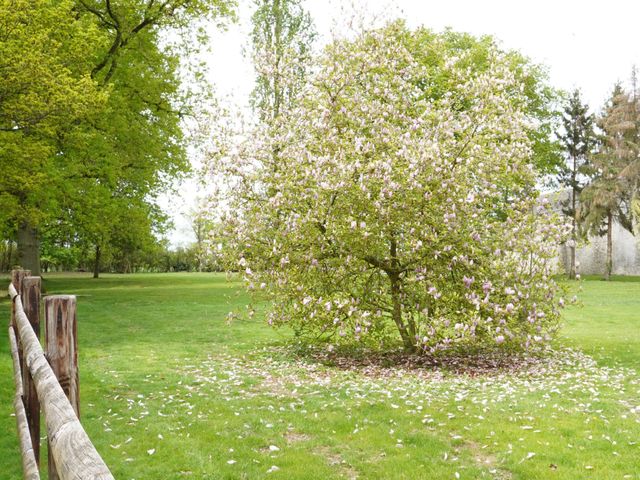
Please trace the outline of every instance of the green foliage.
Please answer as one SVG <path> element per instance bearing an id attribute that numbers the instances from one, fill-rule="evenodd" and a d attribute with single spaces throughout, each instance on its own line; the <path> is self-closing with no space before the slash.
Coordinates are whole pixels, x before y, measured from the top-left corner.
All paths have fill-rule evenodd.
<path id="1" fill-rule="evenodd" d="M 131 0 L 107 2 L 88 0 L 45 2 L 11 2 L 2 0 L 0 17 L 8 20 L 0 26 L 6 29 L 0 39 L 0 68 L 6 59 L 9 74 L 0 80 L 0 135 L 8 139 L 0 150 L 0 164 L 6 173 L 0 181 L 1 233 L 10 237 L 20 228 L 34 242 L 33 235 L 48 236 L 47 229 L 57 230 L 63 224 L 84 242 L 106 250 L 112 240 L 130 253 L 132 238 L 149 239 L 158 223 L 154 219 L 131 226 L 138 219 L 147 217 L 135 213 L 155 211 L 155 195 L 169 188 L 170 181 L 189 169 L 182 121 L 194 114 L 209 94 L 197 81 L 192 88 L 182 87 L 181 80 L 188 74 L 201 79 L 200 66 L 181 61 L 181 55 L 196 50 L 203 38 L 204 22 L 192 32 L 189 27 L 192 23 L 224 18 L 232 15 L 233 2 L 220 0 Z M 112 233 L 130 230 L 131 238 L 125 241 Z M 37 259 L 31 259 L 34 271 L 38 268 Z"/>
<path id="2" fill-rule="evenodd" d="M 457 88 L 456 79 L 448 75 L 446 69 L 442 68 L 444 59 L 461 55 L 457 65 L 476 73 L 487 71 L 491 65 L 493 52 L 498 51 L 504 56 L 505 62 L 517 81 L 517 91 L 513 91 L 512 101 L 514 107 L 526 114 L 531 122 L 526 128 L 527 134 L 532 144 L 533 154 L 532 161 L 539 175 L 554 173 L 562 164 L 562 150 L 558 141 L 553 139 L 561 116 L 560 107 L 561 93 L 548 84 L 548 74 L 546 68 L 541 65 L 534 64 L 520 52 L 501 48 L 493 37 L 487 35 L 476 37 L 470 34 L 447 30 L 440 35 L 426 28 L 421 28 L 404 40 L 412 44 L 416 60 L 428 70 L 428 80 L 420 87 L 424 90 L 426 98 L 441 98 Z"/>
<path id="3" fill-rule="evenodd" d="M 16 233 L 17 223 L 24 221 L 39 223 L 54 200 L 56 187 L 58 142 L 76 123 L 85 121 L 104 106 L 107 91 L 101 91 L 88 74 L 93 60 L 91 46 L 99 42 L 100 36 L 97 27 L 74 13 L 74 2 L 70 0 L 52 2 L 45 0 L 1 0 L 0 6 L 0 116 L 0 223 L 4 234 Z"/>
<path id="4" fill-rule="evenodd" d="M 155 258 L 156 264 L 155 271 L 170 272 L 209 272 L 221 270 L 209 256 L 204 257 L 197 243 L 186 247 L 179 247 L 172 249 L 166 249 L 159 253 Z"/>
<path id="5" fill-rule="evenodd" d="M 271 123 L 278 117 L 281 110 L 286 108 L 296 97 L 304 84 L 313 43 L 316 35 L 311 17 L 303 8 L 300 0 L 254 0 L 256 9 L 252 17 L 253 30 L 251 34 L 253 50 L 253 59 L 257 72 L 256 85 L 252 94 L 252 105 L 263 122 Z"/>

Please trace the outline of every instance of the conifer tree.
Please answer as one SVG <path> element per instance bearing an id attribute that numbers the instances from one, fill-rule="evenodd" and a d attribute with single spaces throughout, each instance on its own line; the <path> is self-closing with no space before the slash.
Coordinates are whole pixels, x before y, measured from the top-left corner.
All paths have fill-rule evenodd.
<path id="1" fill-rule="evenodd" d="M 571 218 L 572 228 L 571 238 L 569 242 L 570 254 L 568 277 L 574 280 L 576 276 L 576 246 L 578 234 L 577 230 L 577 204 L 580 194 L 586 185 L 589 163 L 589 156 L 595 145 L 596 139 L 594 131 L 594 115 L 590 114 L 588 105 L 583 103 L 578 89 L 576 89 L 568 101 L 564 109 L 562 121 L 564 132 L 559 136 L 566 154 L 566 163 L 561 169 L 558 176 L 559 183 L 569 191 L 569 196 L 563 203 L 563 213 Z"/>
<path id="2" fill-rule="evenodd" d="M 630 103 L 628 115 L 630 120 L 634 125 L 634 130 L 630 136 L 633 137 L 630 143 L 632 151 L 630 154 L 631 160 L 628 166 L 622 172 L 622 176 L 626 178 L 630 185 L 632 209 L 633 218 L 637 220 L 640 216 L 640 87 L 638 83 L 637 68 L 633 66 L 631 76 L 631 89 L 629 97 Z M 633 158 L 635 153 L 635 160 Z"/>
<path id="3" fill-rule="evenodd" d="M 631 172 L 636 170 L 634 165 L 638 163 L 638 134 L 635 103 L 631 95 L 618 83 L 614 89 L 612 96 L 601 117 L 597 122 L 602 132 L 597 153 L 592 158 L 594 180 L 583 192 L 579 215 L 582 223 L 588 233 L 607 236 L 607 245 L 606 262 L 604 279 L 609 281 L 613 267 L 612 255 L 613 241 L 613 226 L 615 221 L 633 234 L 631 215 L 631 199 L 633 195 L 635 179 Z"/>

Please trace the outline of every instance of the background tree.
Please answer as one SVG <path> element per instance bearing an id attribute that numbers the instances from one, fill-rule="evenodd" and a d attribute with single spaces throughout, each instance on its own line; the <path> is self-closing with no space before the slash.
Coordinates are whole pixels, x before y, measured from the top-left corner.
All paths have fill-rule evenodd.
<path id="1" fill-rule="evenodd" d="M 524 348 L 548 340 L 559 314 L 552 275 L 558 231 L 552 218 L 537 203 L 524 88 L 514 73 L 509 56 L 488 45 L 475 68 L 474 49 L 452 48 L 446 37 L 432 34 L 430 43 L 398 22 L 376 31 L 364 32 L 352 41 L 335 41 L 316 62 L 313 76 L 291 109 L 281 114 L 282 126 L 277 136 L 269 137 L 259 128 L 236 155 L 219 166 L 228 175 L 231 209 L 220 235 L 230 270 L 241 270 L 249 288 L 272 301 L 271 324 L 290 324 L 299 335 L 340 344 L 358 341 L 372 345 L 389 345 L 398 337 L 407 351 L 436 352 L 452 348 L 508 346 Z M 270 167 L 274 144 L 279 146 L 279 170 Z"/>
<path id="2" fill-rule="evenodd" d="M 59 212 L 83 209 L 84 199 L 96 196 L 90 191 L 108 189 L 113 200 L 132 199 L 131 208 L 150 201 L 160 189 L 165 189 L 169 180 L 188 168 L 181 122 L 206 97 L 202 88 L 185 89 L 180 81 L 186 74 L 181 68 L 180 56 L 200 44 L 202 28 L 188 28 L 196 21 L 228 17 L 231 13 L 232 2 L 223 0 L 131 0 L 99 2 L 90 0 L 56 2 L 56 18 L 47 12 L 54 9 L 49 2 L 25 2 L 25 16 L 16 20 L 17 24 L 35 25 L 30 14 L 43 19 L 41 30 L 32 29 L 20 36 L 11 21 L 1 48 L 7 48 L 15 59 L 29 51 L 32 37 L 44 44 L 43 52 L 48 54 L 55 46 L 51 61 L 40 63 L 40 77 L 54 77 L 64 88 L 52 89 L 56 94 L 50 103 L 59 107 L 58 117 L 49 114 L 55 128 L 47 130 L 47 124 L 39 123 L 19 149 L 24 160 L 14 152 L 4 151 L 12 167 L 1 201 L 15 214 L 4 218 L 17 234 L 22 265 L 36 273 L 39 269 L 38 232 L 57 222 Z M 2 19 L 15 17 L 13 2 L 3 2 Z M 73 94 L 81 86 L 89 92 L 85 95 Z M 19 122 L 14 119 L 7 130 L 11 132 Z M 28 59 L 29 65 L 38 64 L 37 59 Z M 191 71 L 193 78 L 201 78 L 197 71 Z M 88 108 L 97 102 L 98 108 Z"/>
<path id="3" fill-rule="evenodd" d="M 260 120 L 268 124 L 273 124 L 283 108 L 287 108 L 289 103 L 297 96 L 304 83 L 314 40 L 316 35 L 312 19 L 302 6 L 300 0 L 254 0 L 256 9 L 252 17 L 253 30 L 251 35 L 253 59 L 257 74 L 255 87 L 252 93 L 252 105 Z"/>
<path id="4" fill-rule="evenodd" d="M 190 216 L 192 230 L 195 236 L 196 241 L 192 248 L 195 252 L 197 267 L 197 271 L 202 272 L 207 269 L 208 260 L 212 257 L 209 253 L 209 243 L 210 235 L 213 225 L 212 221 L 204 208 L 199 207 L 197 211 L 193 212 Z"/>
<path id="5" fill-rule="evenodd" d="M 441 75 L 443 57 L 433 52 L 446 51 L 448 55 L 454 55 L 458 52 L 465 52 L 465 66 L 476 72 L 485 71 L 490 68 L 495 50 L 502 54 L 509 69 L 517 80 L 520 92 L 514 92 L 512 99 L 513 106 L 526 114 L 530 121 L 530 125 L 526 127 L 527 135 L 531 141 L 533 152 L 531 162 L 540 177 L 556 173 L 563 164 L 563 153 L 561 144 L 553 137 L 558 128 L 561 117 L 561 94 L 549 85 L 547 70 L 542 66 L 533 63 L 519 51 L 503 49 L 492 36 L 486 35 L 478 37 L 469 34 L 447 30 L 440 34 L 423 27 L 412 33 L 407 41 L 411 42 L 416 53 L 416 59 L 426 70 L 429 81 L 423 86 L 426 93 L 433 98 L 440 98 L 456 88 L 455 79 Z M 463 104 L 457 108 L 466 108 Z"/>
<path id="6" fill-rule="evenodd" d="M 74 1 L 68 0 L 53 2 L 42 0 L 1 0 L 0 5 L 0 129 L 0 219 L 3 233 L 18 240 L 18 263 L 38 274 L 39 266 L 34 260 L 39 253 L 36 230 L 46 216 L 46 212 L 55 209 L 58 172 L 64 165 L 59 160 L 58 140 L 77 124 L 88 121 L 103 108 L 107 92 L 101 91 L 89 74 L 93 62 L 94 46 L 100 43 L 100 34 L 94 23 L 76 15 Z"/>
<path id="7" fill-rule="evenodd" d="M 14 259 L 17 257 L 16 244 L 11 240 L 0 240 L 0 272 L 7 272 L 11 270 L 14 263 Z"/>
<path id="8" fill-rule="evenodd" d="M 566 162 L 561 168 L 557 178 L 560 185 L 569 190 L 569 197 L 563 204 L 563 213 L 571 218 L 572 226 L 571 237 L 569 241 L 570 253 L 570 258 L 568 276 L 571 280 L 576 278 L 576 252 L 578 220 L 577 215 L 577 204 L 579 196 L 587 183 L 589 168 L 589 159 L 596 144 L 596 136 L 594 130 L 594 116 L 589 113 L 589 107 L 582 102 L 579 90 L 575 89 L 564 108 L 562 121 L 563 131 L 558 134 L 566 154 Z"/>
<path id="9" fill-rule="evenodd" d="M 592 160 L 594 175 L 593 182 L 584 189 L 580 207 L 580 218 L 588 233 L 601 236 L 607 234 L 607 248 L 604 278 L 609 281 L 613 268 L 613 227 L 614 221 L 633 234 L 631 210 L 631 202 L 634 192 L 634 176 L 631 172 L 638 161 L 639 144 L 638 139 L 637 107 L 629 93 L 624 91 L 621 85 L 617 83 L 610 100 L 598 122 L 602 133 L 598 150 Z"/>
<path id="10" fill-rule="evenodd" d="M 637 226 L 640 215 L 640 83 L 638 80 L 637 66 L 633 66 L 631 74 L 631 89 L 629 95 L 629 99 L 632 104 L 630 107 L 630 119 L 635 125 L 635 139 L 632 143 L 636 153 L 636 157 L 635 161 L 631 161 L 627 167 L 620 174 L 629 181 L 631 190 L 632 214 Z"/>

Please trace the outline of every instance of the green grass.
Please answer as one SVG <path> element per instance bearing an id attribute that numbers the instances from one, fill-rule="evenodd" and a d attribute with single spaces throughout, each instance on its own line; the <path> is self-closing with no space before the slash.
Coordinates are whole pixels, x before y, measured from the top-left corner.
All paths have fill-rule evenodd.
<path id="1" fill-rule="evenodd" d="M 579 283 L 580 287 L 574 289 L 581 305 L 568 309 L 565 314 L 566 326 L 562 335 L 566 342 L 579 347 L 605 365 L 622 365 L 638 369 L 640 365 L 640 278 L 615 276 L 608 283 L 595 276 Z"/>
<path id="2" fill-rule="evenodd" d="M 219 274 L 171 274 L 163 275 L 107 275 L 96 282 L 85 275 L 49 275 L 46 284 L 49 293 L 77 293 L 82 423 L 117 479 L 252 479 L 256 478 L 309 479 L 367 478 L 376 479 L 477 479 L 607 479 L 640 478 L 640 391 L 637 367 L 640 356 L 640 282 L 635 279 L 607 283 L 594 280 L 582 281 L 581 306 L 569 307 L 558 349 L 567 345 L 591 355 L 596 361 L 579 353 L 559 353 L 556 359 L 517 374 L 507 372 L 474 376 L 431 370 L 377 369 L 371 372 L 333 367 L 290 356 L 283 347 L 286 334 L 266 328 L 259 312 L 255 319 L 227 322 L 226 313 L 247 303 L 237 284 L 229 283 Z M 0 478 L 21 478 L 12 402 L 13 388 L 7 341 L 0 342 L 0 432 Z M 2 303 L 8 319 L 8 302 Z"/>

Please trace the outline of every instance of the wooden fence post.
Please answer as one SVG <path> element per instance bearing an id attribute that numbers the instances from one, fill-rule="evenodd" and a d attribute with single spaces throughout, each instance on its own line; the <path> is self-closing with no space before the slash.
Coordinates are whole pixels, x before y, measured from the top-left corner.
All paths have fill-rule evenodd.
<path id="1" fill-rule="evenodd" d="M 48 361 L 62 389 L 69 400 L 79 420 L 80 417 L 79 398 L 79 382 L 77 358 L 77 332 L 76 297 L 72 295 L 45 296 L 45 350 Z M 58 480 L 57 470 L 50 449 L 49 452 L 48 464 L 49 470 L 49 479 Z"/>
<path id="2" fill-rule="evenodd" d="M 39 463 L 40 429 L 40 406 L 35 386 L 25 359 L 26 358 L 22 358 L 22 366 L 24 393 L 24 404 L 36 462 Z M 41 289 L 41 278 L 28 276 L 22 280 L 22 286 L 21 297 L 24 311 L 28 318 L 36 336 L 40 339 L 40 311 Z"/>
<path id="3" fill-rule="evenodd" d="M 11 275 L 11 282 L 18 293 L 20 294 L 21 292 L 22 281 L 24 277 L 32 275 L 30 270 L 12 270 Z M 20 359 L 22 359 L 22 353 L 18 334 L 17 329 L 15 317 L 15 307 L 12 303 L 11 325 L 18 339 L 18 344 Z"/>
<path id="4" fill-rule="evenodd" d="M 21 293 L 22 283 L 23 279 L 27 276 L 31 275 L 31 270 L 12 270 L 11 275 L 11 282 L 19 295 Z M 15 316 L 16 316 L 16 308 L 14 303 L 12 301 L 11 325 L 14 330 L 17 339 L 18 353 L 21 366 L 23 363 L 23 352 L 18 331 L 18 329 Z"/>

